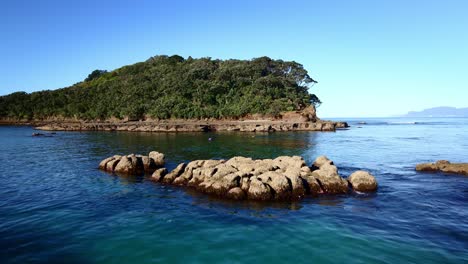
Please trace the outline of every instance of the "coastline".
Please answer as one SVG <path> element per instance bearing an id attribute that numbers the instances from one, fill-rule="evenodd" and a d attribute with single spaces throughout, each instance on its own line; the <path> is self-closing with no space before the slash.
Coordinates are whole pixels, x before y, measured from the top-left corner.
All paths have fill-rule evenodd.
<path id="1" fill-rule="evenodd" d="M 211 120 L 207 121 L 199 120 L 181 120 L 139 121 L 60 121 L 56 120 L 36 121 L 25 121 L 1 120 L 0 125 L 29 125 L 39 130 L 52 131 L 124 131 L 147 132 L 198 132 L 221 131 L 258 132 L 291 131 L 337 131 L 335 130 L 349 127 L 346 122 L 342 122 L 318 120 L 314 122 L 310 121 L 288 120 L 245 120 L 241 121 L 233 120 L 228 121 L 224 120 Z"/>

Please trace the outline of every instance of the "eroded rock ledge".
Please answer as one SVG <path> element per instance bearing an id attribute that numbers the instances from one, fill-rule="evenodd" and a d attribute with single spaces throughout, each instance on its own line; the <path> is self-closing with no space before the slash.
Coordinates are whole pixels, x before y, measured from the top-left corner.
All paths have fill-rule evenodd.
<path id="1" fill-rule="evenodd" d="M 266 120 L 227 121 L 189 121 L 142 121 L 120 122 L 66 122 L 44 121 L 33 122 L 33 125 L 36 129 L 50 131 L 124 131 L 147 132 L 197 132 L 220 131 L 260 132 L 291 131 L 334 131 L 338 129 L 350 127 L 344 122 L 335 122 L 318 120 L 314 122 L 308 121 L 282 121 L 274 120 L 270 121 Z"/>
<path id="2" fill-rule="evenodd" d="M 343 194 L 348 193 L 350 189 L 361 192 L 372 192 L 377 190 L 376 178 L 366 171 L 356 171 L 346 179 L 342 178 L 338 173 L 338 168 L 325 156 L 319 156 L 311 166 L 307 166 L 303 158 L 299 156 L 281 156 L 274 159 L 261 159 L 255 160 L 244 157 L 234 157 L 228 160 L 197 160 L 187 163 L 182 163 L 169 173 L 164 166 L 164 155 L 157 152 L 152 152 L 147 156 L 136 155 L 120 156 L 113 156 L 102 161 L 99 166 L 100 169 L 110 172 L 129 174 L 133 175 L 145 172 L 152 172 L 151 180 L 163 184 L 168 184 L 193 188 L 203 193 L 214 195 L 224 198 L 239 200 L 247 199 L 264 201 L 271 200 L 298 200 L 307 195 L 316 196 L 322 194 Z"/>
<path id="3" fill-rule="evenodd" d="M 434 163 L 425 163 L 417 164 L 416 166 L 416 170 L 419 171 L 440 172 L 458 174 L 468 176 L 468 163 L 451 163 L 448 161 L 444 160 L 440 160 Z"/>

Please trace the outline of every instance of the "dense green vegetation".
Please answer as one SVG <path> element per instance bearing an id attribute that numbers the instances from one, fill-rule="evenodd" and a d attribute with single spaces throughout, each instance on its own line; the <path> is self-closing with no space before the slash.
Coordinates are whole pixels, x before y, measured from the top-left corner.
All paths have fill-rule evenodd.
<path id="1" fill-rule="evenodd" d="M 85 80 L 70 87 L 51 91 L 50 90 L 30 93 L 18 92 L 0 97 L 0 117 L 5 118 L 32 119 L 41 119 L 51 117 L 71 117 L 90 120 L 114 117 L 121 118 L 140 119 L 146 116 L 163 119 L 174 118 L 237 118 L 256 113 L 276 116 L 283 111 L 299 110 L 311 104 L 320 104 L 319 98 L 308 92 L 309 87 L 315 82 L 308 74 L 301 64 L 263 57 L 250 60 L 214 60 L 210 58 L 188 59 L 176 56 L 159 56 L 153 57 L 144 62 L 122 67 L 110 72 L 95 69 Z"/>

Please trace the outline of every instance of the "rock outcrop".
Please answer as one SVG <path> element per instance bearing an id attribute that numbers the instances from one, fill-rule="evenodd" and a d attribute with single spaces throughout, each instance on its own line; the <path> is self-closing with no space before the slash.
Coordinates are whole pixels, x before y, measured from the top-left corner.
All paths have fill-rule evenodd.
<path id="1" fill-rule="evenodd" d="M 124 174 L 131 175 L 136 175 L 146 173 L 152 173 L 157 169 L 163 167 L 165 163 L 164 160 L 164 154 L 158 152 L 152 151 L 146 156 L 132 154 L 125 156 L 116 155 L 105 159 L 99 163 L 99 169 L 109 172 L 114 173 Z"/>
<path id="2" fill-rule="evenodd" d="M 416 167 L 417 172 L 418 171 L 435 172 L 442 172 L 446 173 L 459 174 L 463 175 L 468 176 L 468 163 L 451 163 L 448 161 L 444 160 L 440 160 L 434 163 L 425 163 L 417 164 Z"/>
<path id="3" fill-rule="evenodd" d="M 368 172 L 366 171 L 359 170 L 351 174 L 348 178 L 348 180 L 354 190 L 361 192 L 372 192 L 376 190 L 378 186 L 375 177 Z"/>
<path id="4" fill-rule="evenodd" d="M 347 193 L 348 189 L 348 182 L 339 175 L 337 167 L 331 162 L 326 162 L 320 165 L 317 170 L 312 171 L 312 177 L 316 178 L 321 188 L 324 193 L 334 194 Z M 316 161 L 314 164 L 321 163 Z"/>
<path id="5" fill-rule="evenodd" d="M 306 121 L 309 114 L 303 117 L 301 113 L 297 113 L 298 118 L 288 116 L 289 119 L 283 120 L 215 120 L 208 121 L 196 120 L 180 120 L 140 121 L 77 121 L 73 122 L 69 121 L 39 121 L 32 123 L 36 129 L 50 131 L 124 131 L 147 132 L 197 132 L 220 131 L 260 132 L 291 131 L 335 131 L 335 130 L 349 127 L 346 122 L 339 122 L 325 121 L 318 119 L 311 121 Z"/>
<path id="6" fill-rule="evenodd" d="M 152 173 L 151 180 L 160 183 L 194 188 L 200 192 L 224 198 L 239 200 L 250 200 L 267 201 L 272 200 L 279 201 L 300 199 L 307 195 L 316 196 L 322 194 L 345 194 L 349 192 L 349 187 L 360 192 L 374 192 L 377 188 L 377 182 L 372 175 L 364 171 L 358 171 L 354 173 L 347 180 L 338 175 L 338 169 L 331 160 L 324 156 L 318 157 L 311 166 L 307 166 L 303 158 L 299 156 L 281 156 L 274 159 L 255 159 L 243 157 L 234 157 L 228 160 L 198 160 L 179 164 L 176 168 L 169 172 L 164 167 L 164 154 L 157 152 L 150 152 L 149 156 L 133 155 L 121 156 L 117 155 L 104 160 L 100 163 L 99 168 L 109 172 L 132 174 Z"/>

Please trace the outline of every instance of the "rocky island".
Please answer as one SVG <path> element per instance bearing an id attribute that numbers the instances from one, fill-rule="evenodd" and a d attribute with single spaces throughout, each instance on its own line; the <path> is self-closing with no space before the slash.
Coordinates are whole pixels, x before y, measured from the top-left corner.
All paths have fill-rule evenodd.
<path id="1" fill-rule="evenodd" d="M 338 169 L 331 160 L 324 156 L 320 156 L 309 167 L 301 156 L 281 156 L 274 159 L 255 159 L 244 157 L 234 157 L 227 160 L 197 160 L 180 164 L 170 172 L 164 167 L 164 154 L 153 151 L 147 156 L 137 155 L 113 156 L 103 160 L 99 165 L 100 169 L 112 173 L 130 175 L 136 175 L 146 173 L 151 174 L 151 179 L 160 184 L 166 184 L 191 188 L 203 193 L 223 198 L 238 200 L 279 201 L 292 200 L 297 200 L 307 196 L 315 196 L 323 194 L 345 194 L 352 190 L 360 192 L 375 192 L 378 186 L 375 177 L 366 171 L 357 171 L 353 173 L 346 179 L 342 178 L 338 173 Z"/>
<path id="2" fill-rule="evenodd" d="M 311 78 L 301 64 L 293 61 L 274 60 L 267 57 L 263 57 L 250 60 L 214 60 L 210 58 L 185 58 L 176 55 L 151 57 L 146 61 L 122 67 L 112 71 L 95 70 L 83 81 L 62 89 L 41 91 L 32 93 L 18 92 L 0 97 L 0 124 L 27 124 L 43 130 L 83 131 L 87 130 L 98 131 L 192 132 L 203 131 L 237 131 L 260 132 L 287 131 L 332 131 L 349 126 L 345 123 L 320 120 L 316 114 L 316 107 L 322 103 L 317 96 L 309 92 L 317 81 Z"/>

